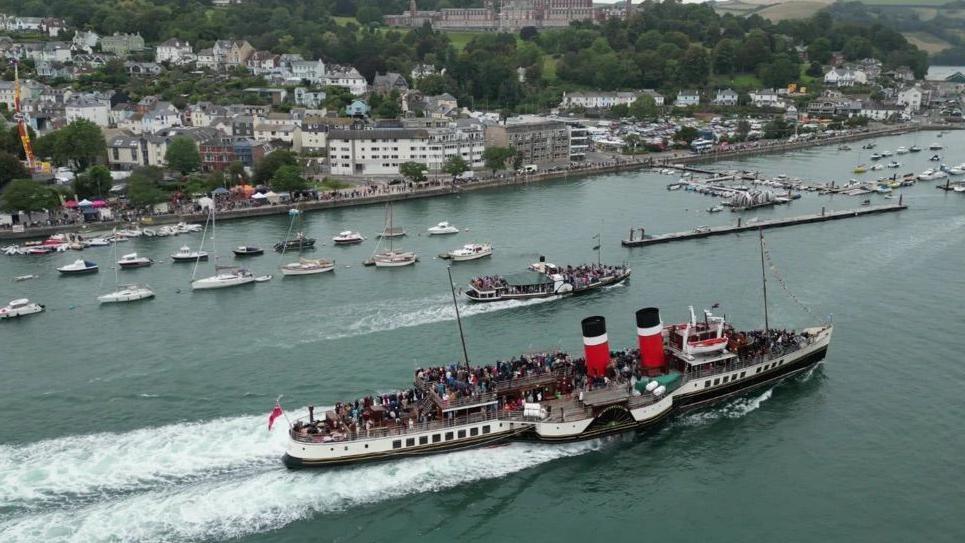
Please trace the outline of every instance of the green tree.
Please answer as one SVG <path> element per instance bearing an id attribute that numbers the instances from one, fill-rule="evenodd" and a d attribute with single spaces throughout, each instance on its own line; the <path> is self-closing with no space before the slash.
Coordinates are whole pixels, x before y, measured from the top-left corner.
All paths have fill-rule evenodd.
<path id="1" fill-rule="evenodd" d="M 165 160 L 168 166 L 176 171 L 180 172 L 182 176 L 186 176 L 190 173 L 199 170 L 201 163 L 201 159 L 197 144 L 193 139 L 187 136 L 176 136 L 168 145 L 165 154 Z"/>
<path id="2" fill-rule="evenodd" d="M 72 188 L 75 195 L 80 198 L 107 197 L 113 181 L 109 170 L 104 165 L 94 165 L 87 172 L 77 175 L 72 184 Z"/>
<path id="3" fill-rule="evenodd" d="M 764 133 L 764 137 L 768 139 L 780 139 L 787 138 L 792 132 L 792 128 L 782 116 L 778 116 L 765 125 Z"/>
<path id="4" fill-rule="evenodd" d="M 641 95 L 631 103 L 628 109 L 629 114 L 639 120 L 647 119 L 655 117 L 659 111 L 654 98 L 648 95 Z"/>
<path id="5" fill-rule="evenodd" d="M 694 127 L 690 126 L 683 126 L 675 133 L 673 137 L 674 141 L 681 141 L 685 142 L 689 145 L 693 140 L 697 138 L 698 134 L 698 130 Z"/>
<path id="6" fill-rule="evenodd" d="M 455 155 L 447 159 L 443 167 L 443 171 L 455 177 L 470 169 L 469 165 L 461 156 Z"/>
<path id="7" fill-rule="evenodd" d="M 413 182 L 420 182 L 426 180 L 425 172 L 427 168 L 426 164 L 417 162 L 410 161 L 400 164 L 399 169 L 401 175 Z"/>
<path id="8" fill-rule="evenodd" d="M 486 168 L 491 170 L 494 175 L 499 170 L 506 168 L 506 161 L 515 155 L 516 153 L 513 149 L 504 147 L 487 147 L 483 153 L 483 158 Z"/>
<path id="9" fill-rule="evenodd" d="M 7 184 L 0 198 L 0 207 L 7 211 L 23 211 L 28 212 L 45 210 L 55 208 L 60 205 L 60 200 L 56 191 L 51 187 L 29 179 L 15 179 Z"/>
<path id="10" fill-rule="evenodd" d="M 716 74 L 724 74 L 728 75 L 735 72 L 737 61 L 738 41 L 726 38 L 718 42 L 713 51 L 713 69 Z"/>
<path id="11" fill-rule="evenodd" d="M 101 129 L 94 123 L 84 119 L 78 119 L 59 131 L 59 137 L 55 140 L 56 154 L 66 158 L 67 162 L 75 165 L 78 171 L 85 171 L 100 158 L 106 157 L 106 143 Z"/>
<path id="12" fill-rule="evenodd" d="M 14 179 L 29 178 L 30 174 L 21 162 L 17 156 L 5 151 L 0 151 L 0 190 L 8 183 Z"/>
<path id="13" fill-rule="evenodd" d="M 832 54 L 832 45 L 830 40 L 824 37 L 819 37 L 812 42 L 808 47 L 807 51 L 809 60 L 822 64 L 826 64 L 830 61 Z"/>
<path id="14" fill-rule="evenodd" d="M 267 184 L 274 176 L 276 171 L 283 166 L 289 165 L 294 166 L 298 165 L 297 159 L 291 151 L 280 149 L 272 152 L 264 156 L 261 160 L 256 163 L 253 175 L 254 182 L 261 184 Z"/>
<path id="15" fill-rule="evenodd" d="M 848 60 L 858 60 L 874 56 L 874 45 L 869 39 L 859 36 L 851 36 L 845 43 L 841 51 Z"/>
<path id="16" fill-rule="evenodd" d="M 379 8 L 371 5 L 367 5 L 359 7 L 356 14 L 356 18 L 361 24 L 365 25 L 374 24 L 379 25 L 383 23 L 383 13 Z"/>
<path id="17" fill-rule="evenodd" d="M 233 161 L 228 166 L 226 170 L 226 177 L 229 185 L 233 186 L 238 184 L 247 183 L 247 174 L 243 164 L 239 161 Z"/>
<path id="18" fill-rule="evenodd" d="M 751 129 L 752 128 L 750 122 L 745 119 L 741 119 L 737 124 L 736 134 L 738 138 L 742 141 L 746 140 Z"/>
<path id="19" fill-rule="evenodd" d="M 783 56 L 777 58 L 772 62 L 762 66 L 759 75 L 762 82 L 765 86 L 777 88 L 784 87 L 798 79 L 800 74 L 800 65 Z"/>
<path id="20" fill-rule="evenodd" d="M 699 45 L 692 45 L 685 51 L 680 69 L 679 75 L 681 82 L 686 85 L 703 85 L 707 80 L 709 73 L 709 58 L 705 49 Z"/>
<path id="21" fill-rule="evenodd" d="M 163 202 L 167 199 L 168 195 L 159 187 L 155 178 L 148 172 L 136 170 L 128 179 L 127 190 L 126 192 L 128 201 L 135 206 L 148 206 Z"/>
<path id="22" fill-rule="evenodd" d="M 280 167 L 276 170 L 272 179 L 271 186 L 274 191 L 283 192 L 288 192 L 304 190 L 308 187 L 307 181 L 301 176 L 301 172 L 299 166 L 287 164 Z"/>

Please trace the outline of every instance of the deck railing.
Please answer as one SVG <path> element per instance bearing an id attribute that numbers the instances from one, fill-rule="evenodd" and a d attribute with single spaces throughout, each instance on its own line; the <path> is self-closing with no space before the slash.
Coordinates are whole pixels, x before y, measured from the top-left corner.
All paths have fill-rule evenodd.
<path id="1" fill-rule="evenodd" d="M 296 441 L 307 443 L 327 443 L 334 444 L 353 441 L 358 441 L 383 438 L 387 437 L 412 435 L 426 431 L 443 430 L 456 426 L 494 420 L 510 420 L 511 416 L 493 409 L 489 411 L 451 418 L 447 417 L 441 420 L 430 421 L 411 425 L 403 424 L 374 428 L 367 430 L 363 429 L 356 432 L 336 432 L 329 434 L 302 434 L 292 429 L 289 434 Z M 520 416 L 519 420 L 523 420 Z"/>

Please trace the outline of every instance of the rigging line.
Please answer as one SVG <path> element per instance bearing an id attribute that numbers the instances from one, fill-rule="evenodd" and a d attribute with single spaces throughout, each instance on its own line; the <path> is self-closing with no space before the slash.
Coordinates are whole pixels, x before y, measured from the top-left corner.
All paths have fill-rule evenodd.
<path id="1" fill-rule="evenodd" d="M 298 214 L 292 215 L 288 230 L 284 239 L 281 253 L 279 259 L 279 267 L 283 266 L 284 257 L 287 250 L 288 240 L 292 239 L 291 238 L 291 233 L 293 229 L 296 218 L 301 217 L 301 212 L 296 206 L 295 210 L 300 212 Z"/>
<path id="2" fill-rule="evenodd" d="M 204 242 L 206 238 L 207 229 L 211 216 L 213 208 L 209 208 L 209 213 L 205 223 L 200 244 L 197 250 L 198 256 L 195 261 L 193 269 L 191 278 L 192 282 L 194 281 L 199 264 L 201 260 L 200 253 L 204 246 Z M 215 266 L 217 269 L 217 262 L 215 259 Z M 216 204 L 213 201 L 212 206 Z"/>

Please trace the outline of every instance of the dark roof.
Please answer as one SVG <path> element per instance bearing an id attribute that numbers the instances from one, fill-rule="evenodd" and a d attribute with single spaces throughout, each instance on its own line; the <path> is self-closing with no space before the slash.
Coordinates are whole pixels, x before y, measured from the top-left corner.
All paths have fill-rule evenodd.
<path id="1" fill-rule="evenodd" d="M 425 139 L 429 137 L 428 130 L 420 129 L 387 128 L 389 129 L 353 130 L 331 130 L 329 133 L 329 139 L 355 140 L 374 139 Z"/>

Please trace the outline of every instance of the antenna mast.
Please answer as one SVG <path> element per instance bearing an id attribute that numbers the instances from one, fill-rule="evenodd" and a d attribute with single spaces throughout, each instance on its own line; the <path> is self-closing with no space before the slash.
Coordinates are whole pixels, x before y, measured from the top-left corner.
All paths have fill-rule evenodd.
<path id="1" fill-rule="evenodd" d="M 760 227 L 759 230 L 760 243 L 761 257 L 762 277 L 763 291 L 764 315 L 765 325 L 765 331 L 769 333 L 768 310 L 767 297 L 766 282 L 767 284 L 766 275 L 766 271 L 764 257 L 764 244 L 763 231 Z"/>

